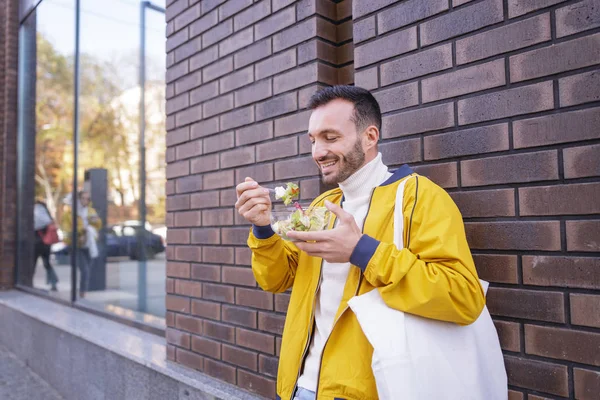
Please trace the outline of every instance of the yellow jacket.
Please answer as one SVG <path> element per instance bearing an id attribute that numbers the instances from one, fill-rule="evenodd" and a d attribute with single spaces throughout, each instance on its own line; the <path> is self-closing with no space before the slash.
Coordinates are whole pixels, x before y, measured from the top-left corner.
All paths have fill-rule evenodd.
<path id="1" fill-rule="evenodd" d="M 373 190 L 370 206 L 364 225 L 362 237 L 349 260 L 356 268 L 351 269 L 345 285 L 342 301 L 337 312 L 332 332 L 323 350 L 316 399 L 372 400 L 378 398 L 375 381 L 371 369 L 372 348 L 363 333 L 355 316 L 347 305 L 349 298 L 378 288 L 387 305 L 395 309 L 425 317 L 462 324 L 469 324 L 476 320 L 484 306 L 485 300 L 466 238 L 461 214 L 449 195 L 442 189 L 426 178 L 415 174 L 405 165 L 396 171 L 391 178 Z M 279 293 L 293 287 L 283 334 L 278 372 L 277 389 L 278 399 L 292 399 L 305 357 L 308 351 L 313 331 L 316 294 L 320 285 L 322 259 L 310 256 L 300 251 L 293 243 L 283 240 L 268 227 L 253 227 L 247 242 L 252 251 L 252 267 L 256 280 L 264 290 Z M 406 182 L 403 205 L 405 249 L 399 250 L 393 243 L 393 221 L 396 191 L 399 184 L 410 175 L 416 177 Z M 312 204 L 321 206 L 326 199 L 339 205 L 343 195 L 339 188 L 320 195 Z"/>
<path id="2" fill-rule="evenodd" d="M 63 240 L 67 246 L 70 246 L 72 239 L 71 234 L 73 226 L 72 219 L 72 210 L 70 207 L 66 207 L 65 212 L 63 212 L 60 225 L 64 233 L 64 237 Z M 93 208 L 91 204 L 88 207 L 88 224 L 94 227 L 99 232 L 102 227 L 102 222 L 94 208 Z M 86 231 L 84 228 L 82 216 L 78 214 L 77 219 L 78 247 L 81 248 L 85 247 L 86 239 Z"/>

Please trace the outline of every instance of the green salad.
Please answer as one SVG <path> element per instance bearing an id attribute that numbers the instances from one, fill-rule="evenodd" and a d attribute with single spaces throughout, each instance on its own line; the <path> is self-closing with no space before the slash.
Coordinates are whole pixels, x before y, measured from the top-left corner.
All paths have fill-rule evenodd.
<path id="1" fill-rule="evenodd" d="M 287 183 L 285 188 L 280 186 L 275 188 L 275 195 L 276 199 L 281 199 L 286 206 L 292 203 L 293 200 L 298 199 L 299 195 L 299 188 L 297 184 L 291 183 Z"/>
<path id="2" fill-rule="evenodd" d="M 319 231 L 325 229 L 329 223 L 330 211 L 325 207 L 314 207 L 306 210 L 298 209 L 292 212 L 288 218 L 274 222 L 272 225 L 273 230 L 282 237 L 287 239 L 287 233 L 290 231 L 298 231 L 302 232 L 313 231 Z"/>

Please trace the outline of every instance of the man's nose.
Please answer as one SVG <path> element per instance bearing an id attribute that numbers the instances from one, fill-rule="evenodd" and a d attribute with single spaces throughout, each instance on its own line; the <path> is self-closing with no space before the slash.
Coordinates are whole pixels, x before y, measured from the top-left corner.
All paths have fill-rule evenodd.
<path id="1" fill-rule="evenodd" d="M 315 160 L 319 160 L 323 158 L 328 154 L 328 150 L 324 144 L 317 141 L 313 144 L 312 151 L 313 157 Z"/>

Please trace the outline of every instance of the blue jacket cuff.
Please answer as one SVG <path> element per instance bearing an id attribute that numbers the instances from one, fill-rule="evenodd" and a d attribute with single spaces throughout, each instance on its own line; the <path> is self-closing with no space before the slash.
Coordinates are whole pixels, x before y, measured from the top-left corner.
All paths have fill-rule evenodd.
<path id="1" fill-rule="evenodd" d="M 254 236 L 258 239 L 267 239 L 274 235 L 275 233 L 272 228 L 271 225 L 261 226 L 253 225 L 253 232 Z"/>
<path id="2" fill-rule="evenodd" d="M 363 234 L 353 251 L 350 258 L 350 262 L 361 269 L 363 273 L 366 269 L 380 242 L 377 240 L 365 234 Z"/>

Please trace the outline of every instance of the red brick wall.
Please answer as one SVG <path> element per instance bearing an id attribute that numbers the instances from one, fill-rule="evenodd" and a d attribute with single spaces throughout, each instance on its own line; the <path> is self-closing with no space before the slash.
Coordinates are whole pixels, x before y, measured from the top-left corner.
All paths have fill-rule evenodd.
<path id="1" fill-rule="evenodd" d="M 307 124 L 306 100 L 320 85 L 352 81 L 374 92 L 385 114 L 380 149 L 388 166 L 408 163 L 447 189 L 461 208 L 480 277 L 491 282 L 488 299 L 506 356 L 511 399 L 593 398 L 600 390 L 600 7 L 598 1 L 518 0 L 377 0 L 334 3 L 328 0 L 198 1 L 180 0 L 168 3 L 167 81 L 168 141 L 168 335 L 170 359 L 272 398 L 278 351 L 288 295 L 272 295 L 257 288 L 249 268 L 250 253 L 244 245 L 249 227 L 234 213 L 234 185 L 248 175 L 269 185 L 290 180 L 300 182 L 302 197 L 312 198 L 321 190 L 307 139 L 302 136 Z"/>
<path id="2" fill-rule="evenodd" d="M 16 207 L 16 167 L 17 145 L 17 80 L 18 58 L 18 0 L 0 0 L 0 290 L 12 287 L 14 280 L 16 245 L 16 227 L 15 223 Z"/>

